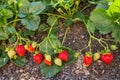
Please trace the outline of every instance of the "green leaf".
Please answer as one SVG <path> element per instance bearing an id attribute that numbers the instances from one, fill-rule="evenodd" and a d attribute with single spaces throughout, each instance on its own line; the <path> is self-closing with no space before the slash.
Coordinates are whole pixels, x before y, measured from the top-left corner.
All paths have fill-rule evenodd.
<path id="1" fill-rule="evenodd" d="M 40 25 L 38 31 L 41 32 L 47 31 L 51 28 L 46 24 L 44 23 Z"/>
<path id="2" fill-rule="evenodd" d="M 52 0 L 43 0 L 42 3 L 43 1 L 44 5 L 50 5 L 51 1 Z"/>
<path id="3" fill-rule="evenodd" d="M 6 52 L 2 51 L 0 51 L 0 67 L 6 66 L 5 65 L 5 63 L 6 65 L 9 60 L 9 58 Z"/>
<path id="4" fill-rule="evenodd" d="M 60 40 L 59 40 L 57 35 L 55 35 L 51 34 L 49 37 L 50 41 L 48 42 L 52 41 L 50 42 L 57 48 L 61 47 L 61 43 Z"/>
<path id="5" fill-rule="evenodd" d="M 52 47 L 48 39 L 46 38 L 40 43 L 39 50 L 43 53 L 49 53 L 50 55 L 54 54 L 53 48 Z"/>
<path id="6" fill-rule="evenodd" d="M 8 0 L 8 4 L 11 5 L 14 1 L 15 0 Z"/>
<path id="7" fill-rule="evenodd" d="M 101 8 L 107 10 L 109 7 L 108 3 L 109 5 L 109 1 L 107 0 L 100 0 L 98 3 L 96 8 Z"/>
<path id="8" fill-rule="evenodd" d="M 25 65 L 26 61 L 26 57 L 21 57 L 17 56 L 17 58 L 12 60 L 14 64 L 20 67 L 23 67 Z"/>
<path id="9" fill-rule="evenodd" d="M 51 3 L 49 3 L 53 6 L 51 7 L 56 7 L 59 3 L 58 4 L 58 0 L 51 0 Z"/>
<path id="10" fill-rule="evenodd" d="M 13 17 L 13 12 L 11 10 L 7 9 L 3 8 L 5 9 L 3 9 L 0 11 L 1 15 L 7 19 Z"/>
<path id="11" fill-rule="evenodd" d="M 26 30 L 23 32 L 23 34 L 25 37 L 28 36 L 34 35 L 36 33 L 34 31 Z"/>
<path id="12" fill-rule="evenodd" d="M 95 32 L 95 28 L 96 28 L 94 24 L 92 24 L 94 23 L 89 20 L 87 23 L 88 30 L 93 33 Z"/>
<path id="13" fill-rule="evenodd" d="M 24 18 L 22 17 L 26 17 L 29 12 L 29 8 L 30 2 L 27 0 L 22 0 L 18 2 L 19 5 L 19 3 L 23 5 L 19 6 L 19 12 L 18 16 Z"/>
<path id="14" fill-rule="evenodd" d="M 77 12 L 73 15 L 74 21 L 83 21 L 83 20 L 87 21 L 85 17 L 86 17 L 84 14 L 78 11 L 79 12 Z"/>
<path id="15" fill-rule="evenodd" d="M 12 34 L 15 34 L 16 33 L 16 29 L 12 26 L 10 27 L 8 27 L 8 31 Z"/>
<path id="16" fill-rule="evenodd" d="M 0 40 L 4 40 L 8 39 L 8 34 L 3 31 L 0 31 Z"/>
<path id="17" fill-rule="evenodd" d="M 41 72 L 44 76 L 45 75 L 46 78 L 48 78 L 52 77 L 60 71 L 62 70 L 62 67 L 60 67 L 54 64 L 51 66 L 46 65 L 43 61 L 41 65 L 40 64 Z"/>
<path id="18" fill-rule="evenodd" d="M 29 13 L 32 13 L 33 15 L 37 15 L 41 13 L 45 8 L 45 5 L 40 1 L 38 2 L 32 2 L 29 7 Z"/>
<path id="19" fill-rule="evenodd" d="M 114 0 L 114 1 L 110 6 L 108 10 L 109 11 L 113 13 L 120 13 L 120 0 Z"/>
<path id="20" fill-rule="evenodd" d="M 9 38 L 9 43 L 12 43 L 16 41 L 17 40 L 16 36 L 11 36 L 13 37 Z"/>
<path id="21" fill-rule="evenodd" d="M 37 28 L 38 30 L 38 28 L 40 21 L 40 17 L 38 16 L 33 16 L 29 19 L 30 18 L 25 18 L 21 20 L 21 22 L 25 27 L 27 29 L 35 31 Z"/>
<path id="22" fill-rule="evenodd" d="M 95 27 L 96 25 L 96 27 L 99 31 L 100 33 L 105 34 L 106 34 L 112 31 L 114 27 L 113 23 L 112 25 L 112 20 L 111 19 L 108 15 L 106 11 L 106 10 L 98 8 L 97 8 L 91 13 L 90 20 L 93 22 L 92 25 L 94 24 Z M 89 27 L 89 24 L 88 25 Z"/>
<path id="23" fill-rule="evenodd" d="M 47 20 L 47 24 L 50 26 L 56 26 L 58 23 L 58 18 L 54 16 L 49 16 Z"/>
<path id="24" fill-rule="evenodd" d="M 72 19 L 69 18 L 65 20 L 65 26 L 67 26 L 67 27 L 71 25 L 72 25 L 73 22 Z"/>
<path id="25" fill-rule="evenodd" d="M 43 61 L 41 65 L 40 64 L 41 72 L 46 78 L 48 78 L 52 77 L 62 70 L 64 65 L 73 63 L 77 58 L 74 57 L 75 52 L 69 48 L 63 47 L 59 48 L 60 49 L 69 51 L 68 52 L 69 59 L 68 62 L 62 62 L 63 64 L 61 67 L 56 65 L 55 64 L 53 61 L 51 66 L 46 65 Z"/>
<path id="26" fill-rule="evenodd" d="M 115 26 L 115 27 L 112 32 L 112 37 L 115 38 L 115 41 L 120 42 L 120 33 L 119 35 L 120 31 L 120 26 Z"/>
<path id="27" fill-rule="evenodd" d="M 62 45 L 61 44 L 57 36 L 53 35 L 50 35 L 50 37 L 47 37 L 40 43 L 39 50 L 44 53 L 49 53 L 50 55 L 54 54 L 54 49 L 58 48 Z"/>

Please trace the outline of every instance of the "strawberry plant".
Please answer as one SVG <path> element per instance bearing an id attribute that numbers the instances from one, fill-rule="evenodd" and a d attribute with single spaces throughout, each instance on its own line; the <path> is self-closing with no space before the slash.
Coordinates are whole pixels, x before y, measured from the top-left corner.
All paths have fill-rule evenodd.
<path id="1" fill-rule="evenodd" d="M 118 46 L 114 45 L 110 45 L 110 47 L 106 41 L 112 41 L 114 40 L 96 37 L 97 36 L 93 33 L 109 34 L 108 33 L 112 35 L 116 42 L 120 42 L 120 38 L 119 31 L 120 30 L 119 26 L 120 18 L 119 20 L 120 14 L 119 8 L 120 6 L 120 1 L 116 0 L 102 0 L 98 2 L 98 0 L 88 0 L 89 4 L 79 11 L 78 12 L 79 5 L 82 0 L 39 0 L 4 0 L 0 1 L 0 67 L 6 66 L 4 65 L 8 63 L 8 61 L 9 61 L 20 67 L 24 67 L 27 57 L 26 53 L 32 55 L 32 58 L 34 62 L 38 65 L 40 65 L 40 71 L 44 76 L 48 78 L 52 77 L 62 70 L 65 65 L 73 63 L 78 57 L 80 53 L 75 53 L 72 49 L 68 48 L 63 45 L 68 31 L 69 31 L 70 27 L 69 27 L 72 23 L 77 21 L 81 21 L 84 23 L 89 36 L 88 45 L 80 50 L 81 54 L 84 49 L 90 48 L 88 53 L 87 51 L 83 58 L 84 64 L 87 68 L 89 66 L 93 63 L 93 59 L 95 61 L 100 60 L 106 64 L 110 64 L 113 61 L 114 57 L 113 53 L 109 51 L 108 52 L 109 48 L 112 50 L 116 50 Z M 64 34 L 63 39 L 64 40 L 60 41 L 58 36 L 57 35 L 60 27 L 59 27 L 58 23 L 59 23 L 58 19 L 63 19 L 64 23 L 62 23 L 66 26 L 66 30 Z M 91 46 L 92 46 L 92 40 L 96 40 L 104 49 L 104 51 L 97 52 L 93 54 Z M 90 16 L 90 17 L 83 14 L 82 11 L 83 11 L 91 5 L 92 4 L 97 4 L 97 6 L 92 12 Z M 33 38 L 36 34 L 46 32 L 46 36 L 41 42 L 33 41 L 32 37 Z"/>

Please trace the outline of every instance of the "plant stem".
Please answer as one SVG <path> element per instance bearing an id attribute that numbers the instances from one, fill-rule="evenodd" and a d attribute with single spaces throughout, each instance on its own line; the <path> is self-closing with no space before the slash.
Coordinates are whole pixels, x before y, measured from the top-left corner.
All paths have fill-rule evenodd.
<path id="1" fill-rule="evenodd" d="M 62 46 L 64 44 L 67 34 L 70 28 L 68 27 L 67 27 L 65 32 L 62 42 Z"/>
<path id="2" fill-rule="evenodd" d="M 20 19 L 16 19 L 6 24 L 7 25 L 8 25 L 14 22 L 22 20 Z"/>
<path id="3" fill-rule="evenodd" d="M 82 51 L 87 48 L 89 47 L 90 49 L 90 53 L 91 51 L 91 47 L 92 39 L 93 39 L 99 42 L 99 43 L 103 48 L 104 46 L 105 51 L 106 50 L 109 48 L 107 43 L 100 38 L 100 39 L 95 37 L 95 36 L 91 34 L 89 30 L 85 21 L 86 20 L 83 20 L 86 28 L 88 32 L 89 36 L 89 38 L 88 45 L 80 50 L 81 51 Z"/>
<path id="4" fill-rule="evenodd" d="M 49 13 L 40 13 L 43 14 L 50 15 L 60 17 L 58 18 L 62 18 L 67 19 L 67 18 L 61 15 Z"/>
<path id="5" fill-rule="evenodd" d="M 83 9 L 82 7 L 82 10 L 79 12 L 81 12 L 88 8 L 88 6 L 89 8 L 91 4 L 86 5 Z"/>
<path id="6" fill-rule="evenodd" d="M 60 17 L 58 17 L 54 20 L 53 24 L 52 24 L 48 34 L 49 37 L 50 35 L 50 34 L 54 26 L 54 25 L 58 19 Z"/>

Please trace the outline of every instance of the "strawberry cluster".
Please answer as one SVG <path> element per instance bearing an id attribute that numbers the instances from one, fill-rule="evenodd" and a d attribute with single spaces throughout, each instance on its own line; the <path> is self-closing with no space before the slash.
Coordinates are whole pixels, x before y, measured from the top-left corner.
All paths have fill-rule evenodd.
<path id="1" fill-rule="evenodd" d="M 112 52 L 108 52 L 107 50 L 107 52 L 105 51 L 103 52 L 98 52 L 94 53 L 94 55 L 91 53 L 86 53 L 83 59 L 84 61 L 84 66 L 88 67 L 89 66 L 92 64 L 93 60 L 95 61 L 100 60 L 104 63 L 108 65 L 111 64 L 112 60 L 113 62 L 114 56 Z"/>
<path id="2" fill-rule="evenodd" d="M 33 57 L 34 62 L 37 64 L 39 64 L 43 61 L 46 65 L 51 66 L 53 62 L 58 66 L 62 66 L 62 61 L 67 62 L 68 60 L 68 52 L 65 50 L 61 51 L 59 54 L 58 52 L 57 58 L 56 56 L 52 62 L 52 56 L 48 54 L 44 54 L 44 57 L 42 53 L 35 54 Z"/>
<path id="3" fill-rule="evenodd" d="M 21 44 L 15 46 L 15 49 L 12 48 L 8 50 L 6 50 L 9 57 L 11 59 L 15 57 L 17 55 L 20 57 L 24 57 L 27 51 L 31 53 L 34 53 L 33 57 L 33 61 L 37 64 L 41 64 L 42 62 L 43 61 L 46 65 L 51 66 L 53 62 L 57 65 L 60 66 L 62 66 L 62 61 L 65 62 L 69 61 L 68 60 L 68 52 L 65 50 L 63 50 L 56 55 L 56 57 L 52 57 L 52 55 L 47 54 L 43 54 L 40 52 L 36 51 L 36 46 L 38 45 L 34 42 L 32 43 L 28 45 L 29 44 L 25 45 Z M 52 59 L 53 58 L 55 59 Z"/>

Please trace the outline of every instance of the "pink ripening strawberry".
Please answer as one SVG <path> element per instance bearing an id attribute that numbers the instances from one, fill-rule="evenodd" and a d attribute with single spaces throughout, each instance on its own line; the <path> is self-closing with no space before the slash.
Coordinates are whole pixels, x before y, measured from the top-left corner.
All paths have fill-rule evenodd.
<path id="1" fill-rule="evenodd" d="M 18 55 L 18 56 L 23 57 L 25 55 L 26 51 L 26 50 L 23 44 L 19 44 L 21 45 L 17 45 L 15 48 L 15 50 Z"/>

